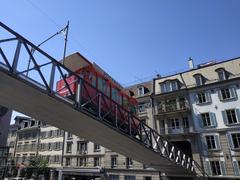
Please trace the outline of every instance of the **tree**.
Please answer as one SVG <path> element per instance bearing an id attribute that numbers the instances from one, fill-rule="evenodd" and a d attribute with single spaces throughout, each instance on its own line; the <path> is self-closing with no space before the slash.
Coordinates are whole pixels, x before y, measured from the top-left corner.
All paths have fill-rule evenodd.
<path id="1" fill-rule="evenodd" d="M 33 177 L 37 179 L 40 174 L 42 174 L 46 177 L 48 174 L 49 173 L 48 162 L 46 159 L 42 159 L 44 158 L 40 156 L 34 156 L 29 159 L 29 163 L 26 169 L 26 173 L 25 176 L 27 176 L 29 178 Z"/>

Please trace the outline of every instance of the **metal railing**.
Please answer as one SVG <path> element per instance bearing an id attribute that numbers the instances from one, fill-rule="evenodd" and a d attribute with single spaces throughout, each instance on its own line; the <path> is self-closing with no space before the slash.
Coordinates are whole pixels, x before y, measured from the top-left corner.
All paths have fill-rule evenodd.
<path id="1" fill-rule="evenodd" d="M 190 107 L 187 101 L 177 101 L 173 103 L 164 102 L 159 104 L 158 105 L 157 111 L 159 113 L 157 114 L 162 113 L 178 112 L 181 111 L 189 111 L 190 109 Z"/>
<path id="2" fill-rule="evenodd" d="M 0 71 L 14 77 L 30 86 L 32 86 L 42 92 L 60 101 L 63 101 L 77 110 L 85 113 L 103 123 L 107 124 L 117 131 L 118 131 L 137 141 L 147 148 L 159 154 L 159 156 L 163 157 L 185 169 L 191 174 L 205 176 L 206 174 L 196 162 L 185 154 L 166 139 L 161 136 L 153 129 L 140 120 L 134 115 L 128 111 L 119 104 L 113 101 L 107 96 L 73 72 L 64 66 L 48 54 L 20 35 L 2 23 L 0 21 L 0 26 L 4 32 L 4 36 L 8 38 L 2 39 L 0 36 Z M 61 96 L 56 90 L 56 84 L 59 79 L 63 80 L 65 83 L 65 88 L 70 96 L 66 97 Z M 77 88 L 76 93 L 72 90 L 71 85 L 66 79 L 72 75 L 76 80 Z M 30 58 L 30 67 L 27 69 L 27 64 Z M 31 50 L 35 50 L 33 55 Z"/>

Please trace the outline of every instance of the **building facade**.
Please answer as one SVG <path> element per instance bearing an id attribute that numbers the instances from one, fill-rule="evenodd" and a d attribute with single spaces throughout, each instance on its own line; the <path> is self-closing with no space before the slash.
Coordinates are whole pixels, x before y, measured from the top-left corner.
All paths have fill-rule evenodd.
<path id="1" fill-rule="evenodd" d="M 8 134 L 8 129 L 9 131 L 11 117 L 12 111 L 5 107 L 1 106 L 0 107 L 0 147 L 2 147 L 6 145 Z"/>
<path id="2" fill-rule="evenodd" d="M 239 178 L 239 168 L 240 130 L 240 102 L 239 98 L 240 88 L 240 59 L 236 58 L 218 63 L 211 62 L 194 67 L 188 71 L 169 76 L 154 79 L 154 94 L 153 98 L 154 104 L 154 117 L 157 124 L 157 130 L 180 148 L 191 156 L 200 164 L 204 167 L 205 171 L 213 178 Z"/>
<path id="3" fill-rule="evenodd" d="M 8 151 L 9 147 L 6 147 L 6 145 L 8 134 L 8 129 L 9 131 L 11 117 L 12 111 L 5 107 L 1 106 L 0 107 L 0 180 L 5 173 L 6 171 L 6 165 L 8 157 Z"/>
<path id="4" fill-rule="evenodd" d="M 11 125 L 8 137 L 9 153 L 10 153 L 9 166 L 14 167 L 23 168 L 28 166 L 28 161 L 31 157 L 40 156 L 48 162 L 48 166 L 51 170 L 50 175 L 50 179 L 112 179 L 120 180 L 131 179 L 129 180 L 141 179 L 152 180 L 159 179 L 159 173 L 151 168 L 148 167 L 131 159 L 130 157 L 126 157 L 103 147 L 95 143 L 82 138 L 80 138 L 72 134 L 31 118 L 21 117 L 15 117 L 15 124 Z"/>

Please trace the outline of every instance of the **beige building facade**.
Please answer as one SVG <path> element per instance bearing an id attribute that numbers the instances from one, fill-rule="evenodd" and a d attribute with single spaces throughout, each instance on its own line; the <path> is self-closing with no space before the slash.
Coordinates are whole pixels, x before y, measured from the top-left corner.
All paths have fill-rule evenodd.
<path id="1" fill-rule="evenodd" d="M 223 178 L 227 179 L 234 178 L 239 178 L 239 170 L 240 126 L 240 99 L 240 91 L 239 87 L 240 83 L 240 59 L 238 58 L 217 63 L 213 61 L 193 67 L 188 71 L 183 72 L 173 75 L 154 79 L 154 94 L 153 98 L 154 104 L 154 117 L 157 124 L 157 130 L 184 151 L 189 153 L 205 170 L 212 178 Z M 192 63 L 190 58 L 190 65 Z"/>

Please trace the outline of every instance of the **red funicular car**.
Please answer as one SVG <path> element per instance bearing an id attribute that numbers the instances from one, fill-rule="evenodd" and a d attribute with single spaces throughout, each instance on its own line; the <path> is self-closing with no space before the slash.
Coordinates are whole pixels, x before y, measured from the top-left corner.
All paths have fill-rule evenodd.
<path id="1" fill-rule="evenodd" d="M 94 111 L 96 109 L 98 101 L 97 100 L 96 95 L 98 91 L 101 92 L 103 97 L 101 101 L 101 109 L 103 114 L 107 112 L 112 108 L 117 105 L 120 107 L 116 112 L 113 111 L 109 114 L 113 116 L 117 114 L 120 119 L 120 123 L 128 123 L 127 120 L 128 112 L 134 115 L 136 113 L 135 108 L 137 105 L 136 99 L 131 96 L 122 86 L 109 75 L 95 63 L 92 63 L 89 61 L 79 53 L 77 52 L 65 58 L 64 63 L 65 66 L 80 76 L 84 81 L 82 89 L 81 98 L 83 102 L 87 102 L 92 98 L 92 102 L 89 108 Z M 66 86 L 65 81 L 62 79 L 57 82 L 57 90 L 58 94 L 64 97 L 75 98 L 76 94 L 77 86 L 77 80 L 76 76 L 67 76 L 66 80 L 73 94 L 73 97 Z M 138 121 L 135 119 L 132 125 L 134 127 L 138 126 Z"/>

